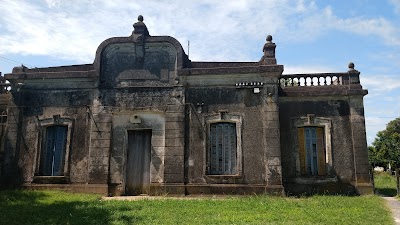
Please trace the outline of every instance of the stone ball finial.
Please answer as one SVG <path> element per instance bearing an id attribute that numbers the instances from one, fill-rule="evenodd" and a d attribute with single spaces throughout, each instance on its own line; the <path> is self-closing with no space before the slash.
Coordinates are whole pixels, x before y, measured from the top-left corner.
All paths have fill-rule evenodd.
<path id="1" fill-rule="evenodd" d="M 276 65 L 275 52 L 276 45 L 272 41 L 272 36 L 270 35 L 269 34 L 266 38 L 266 42 L 263 47 L 263 51 L 264 55 L 262 57 L 260 61 L 261 65 Z"/>
<path id="2" fill-rule="evenodd" d="M 268 42 L 272 42 L 272 36 L 270 35 L 269 34 L 266 38 L 267 43 Z"/>
<path id="3" fill-rule="evenodd" d="M 142 15 L 139 15 L 138 17 L 138 21 L 143 22 L 144 19 Z"/>
<path id="4" fill-rule="evenodd" d="M 354 64 L 353 62 L 350 62 L 348 66 L 349 70 L 354 70 L 355 65 Z"/>

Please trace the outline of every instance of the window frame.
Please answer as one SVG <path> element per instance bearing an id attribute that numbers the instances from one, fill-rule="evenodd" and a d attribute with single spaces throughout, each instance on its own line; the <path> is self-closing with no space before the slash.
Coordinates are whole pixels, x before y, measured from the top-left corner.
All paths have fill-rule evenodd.
<path id="1" fill-rule="evenodd" d="M 38 134 L 37 149 L 36 157 L 34 165 L 34 178 L 33 182 L 44 183 L 56 183 L 63 183 L 68 182 L 64 179 L 60 180 L 58 178 L 62 177 L 65 178 L 69 177 L 69 166 L 71 145 L 73 128 L 73 124 L 74 120 L 70 118 L 59 117 L 61 115 L 54 115 L 53 118 L 47 118 L 42 120 L 38 119 L 39 130 Z M 44 175 L 40 175 L 41 170 L 40 172 L 41 155 L 43 151 L 43 147 L 46 147 L 47 128 L 54 126 L 64 126 L 67 128 L 66 135 L 67 135 L 66 140 L 64 156 L 64 165 L 60 176 Z"/>
<path id="2" fill-rule="evenodd" d="M 294 151 L 296 162 L 296 176 L 301 177 L 334 177 L 335 175 L 333 169 L 332 151 L 331 138 L 332 130 L 331 132 L 332 126 L 332 122 L 330 118 L 318 117 L 317 118 L 314 114 L 310 114 L 306 117 L 302 117 L 292 118 L 291 121 L 292 126 L 291 130 L 293 134 Z M 303 128 L 305 127 L 318 127 L 322 128 L 323 132 L 323 139 L 325 150 L 325 164 L 326 162 L 325 171 L 325 175 L 305 175 L 301 173 L 300 151 L 299 144 L 299 139 L 298 135 L 299 128 Z"/>
<path id="3" fill-rule="evenodd" d="M 208 140 L 209 146 L 207 150 L 207 169 L 208 175 L 236 175 L 238 170 L 237 165 L 237 140 L 236 123 L 228 122 L 218 122 L 209 124 L 210 128 L 209 133 L 210 134 Z M 222 143 L 222 149 L 216 148 L 214 149 L 212 145 L 213 140 L 215 140 L 216 135 L 214 137 L 212 130 L 213 126 L 215 126 L 216 134 L 219 126 L 221 130 L 221 135 L 228 135 L 228 141 L 232 137 L 229 137 L 231 133 L 225 134 L 225 124 L 227 129 L 234 129 L 234 145 L 229 144 L 231 143 Z M 214 151 L 221 154 L 222 162 L 216 163 L 218 167 L 222 167 L 222 173 L 217 173 L 213 172 L 213 163 L 216 159 L 212 157 Z M 234 148 L 234 163 L 231 156 L 229 158 L 223 157 L 224 155 L 233 153 L 233 149 L 226 149 L 226 144 L 229 146 Z M 228 161 L 229 166 L 230 165 L 231 169 L 227 170 L 225 169 L 225 165 Z"/>
<path id="4" fill-rule="evenodd" d="M 319 176 L 326 176 L 326 162 L 327 164 L 326 155 L 326 147 L 325 140 L 324 127 L 318 126 L 304 126 L 298 128 L 298 136 L 299 142 L 298 147 L 299 151 L 300 171 L 301 175 L 304 176 L 314 177 Z M 315 143 L 315 152 L 309 148 L 308 144 L 314 145 L 313 140 Z M 307 143 L 307 130 L 311 131 L 313 132 L 308 134 L 310 135 L 308 139 L 311 142 Z M 310 160 L 311 167 L 309 172 L 308 164 L 309 160 Z M 312 159 L 308 158 L 312 155 Z M 301 144 L 304 147 L 300 147 Z M 300 129 L 302 130 L 300 134 Z M 322 155 L 319 153 L 323 153 Z"/>
<path id="5" fill-rule="evenodd" d="M 65 158 L 68 130 L 68 126 L 60 125 L 53 125 L 51 126 L 47 126 L 44 134 L 42 140 L 41 157 L 37 160 L 40 160 L 39 165 L 39 175 L 42 176 L 62 176 L 64 175 L 65 167 Z M 43 173 L 48 170 L 44 167 L 48 167 L 47 166 L 42 164 L 46 163 L 46 165 L 48 161 L 52 164 L 56 164 L 56 153 L 52 154 L 51 153 L 52 159 L 48 159 L 49 143 L 50 138 L 51 140 L 52 147 L 56 146 L 59 139 L 59 134 L 63 134 L 62 140 L 62 144 L 61 148 L 55 148 L 62 152 L 57 154 L 62 154 L 62 157 L 60 157 L 62 160 L 59 170 L 59 174 L 54 174 L 55 170 L 56 169 L 52 167 L 51 172 L 50 174 L 45 174 Z M 43 154 L 44 151 L 47 155 L 45 157 Z M 49 137 L 50 133 L 52 137 Z"/>
<path id="6" fill-rule="evenodd" d="M 222 179 L 226 177 L 238 177 L 242 176 L 243 172 L 242 163 L 243 159 L 242 152 L 242 117 L 239 115 L 228 113 L 222 110 L 221 112 L 204 116 L 206 127 L 206 135 L 204 157 L 204 165 L 203 174 L 208 178 L 207 180 L 215 178 L 217 179 L 220 178 Z M 230 123 L 235 124 L 236 132 L 236 174 L 210 174 L 210 168 L 209 161 L 208 157 L 210 149 L 210 135 L 211 125 L 218 123 Z"/>

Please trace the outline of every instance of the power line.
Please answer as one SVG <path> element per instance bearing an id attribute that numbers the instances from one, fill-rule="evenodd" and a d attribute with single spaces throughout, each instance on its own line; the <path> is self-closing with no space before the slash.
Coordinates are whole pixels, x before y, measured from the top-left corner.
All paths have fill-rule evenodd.
<path id="1" fill-rule="evenodd" d="M 1 56 L 0 55 L 0 59 L 2 59 L 4 61 L 11 63 L 12 62 L 25 65 L 31 67 L 31 68 L 34 67 L 28 64 L 26 64 L 22 62 L 18 61 L 8 58 Z"/>

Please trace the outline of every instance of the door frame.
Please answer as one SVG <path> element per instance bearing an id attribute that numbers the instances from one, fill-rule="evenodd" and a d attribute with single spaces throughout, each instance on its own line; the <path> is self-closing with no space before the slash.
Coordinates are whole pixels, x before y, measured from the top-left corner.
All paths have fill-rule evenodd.
<path id="1" fill-rule="evenodd" d="M 151 151 L 152 147 L 153 129 L 149 128 L 140 128 L 138 129 L 126 129 L 125 134 L 124 152 L 125 152 L 123 160 L 124 161 L 123 172 L 123 194 L 126 195 L 127 195 L 126 188 L 126 182 L 128 173 L 127 172 L 128 162 L 129 142 L 129 132 L 142 131 L 147 131 L 151 134 L 150 139 L 150 143 L 149 162 L 149 166 L 150 168 L 151 166 L 152 162 L 151 157 L 152 159 L 152 155 Z M 149 187 L 150 187 L 151 180 L 151 176 L 150 169 L 149 167 Z M 151 190 L 147 190 L 148 195 L 150 191 Z"/>

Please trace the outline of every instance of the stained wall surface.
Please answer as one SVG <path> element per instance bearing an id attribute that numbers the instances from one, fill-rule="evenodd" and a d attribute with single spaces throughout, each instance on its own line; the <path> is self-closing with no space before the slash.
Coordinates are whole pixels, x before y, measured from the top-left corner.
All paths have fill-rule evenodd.
<path id="1" fill-rule="evenodd" d="M 1 184 L 15 185 L 36 189 L 54 188 L 84 192 L 94 192 L 106 195 L 124 195 L 127 177 L 128 147 L 128 133 L 142 129 L 151 133 L 150 166 L 150 177 L 144 194 L 240 194 L 267 193 L 276 195 L 320 192 L 368 194 L 373 191 L 369 175 L 363 102 L 363 96 L 368 93 L 363 89 L 359 81 L 360 73 L 349 66 L 349 71 L 344 73 L 283 75 L 284 67 L 278 64 L 275 57 L 275 45 L 269 36 L 263 49 L 264 53 L 259 62 L 191 62 L 177 40 L 167 36 L 150 36 L 144 23 L 139 19 L 131 36 L 110 38 L 99 45 L 94 64 L 32 69 L 17 66 L 11 74 L 5 75 L 11 85 L 10 99 L 6 106 L 7 118 L 1 141 Z M 318 176 L 305 176 L 301 174 L 298 129 L 307 126 L 323 128 L 326 174 Z M 210 170 L 211 128 L 216 124 L 229 124 L 231 136 L 235 138 L 230 145 L 234 151 L 234 172 L 227 174 L 215 174 Z M 46 130 L 52 126 L 62 126 L 67 127 L 63 173 L 59 176 L 43 176 L 40 172 L 40 160 L 46 141 Z M 330 76 L 330 84 L 318 82 L 314 85 L 300 84 L 300 79 L 310 77 L 322 79 Z"/>

